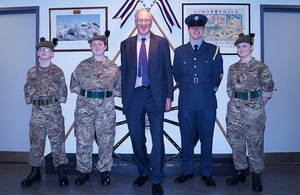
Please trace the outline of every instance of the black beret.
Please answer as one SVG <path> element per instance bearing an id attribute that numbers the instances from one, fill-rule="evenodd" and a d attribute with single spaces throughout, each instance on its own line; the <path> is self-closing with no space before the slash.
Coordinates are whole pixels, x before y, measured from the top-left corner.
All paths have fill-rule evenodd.
<path id="1" fill-rule="evenodd" d="M 105 33 L 105 35 L 98 35 L 95 33 L 93 37 L 88 40 L 88 43 L 90 43 L 95 40 L 99 40 L 104 42 L 106 44 L 107 43 L 107 39 L 110 34 L 110 31 L 106 30 Z"/>
<path id="2" fill-rule="evenodd" d="M 52 43 L 51 41 L 46 41 L 46 40 L 43 36 L 42 38 L 41 36 L 40 41 L 37 45 L 36 43 L 36 47 L 35 45 L 36 49 L 39 49 L 41 47 L 46 47 L 51 49 L 52 51 L 54 48 L 57 44 L 58 39 L 57 38 L 53 38 L 53 39 Z"/>
<path id="3" fill-rule="evenodd" d="M 239 33 L 239 38 L 235 41 L 234 45 L 236 45 L 240 43 L 250 43 L 248 44 L 252 45 L 254 41 L 254 38 L 255 34 L 253 33 L 248 34 L 250 35 L 244 35 L 242 32 L 240 35 Z"/>
<path id="4" fill-rule="evenodd" d="M 201 14 L 192 14 L 188 16 L 185 20 L 185 23 L 189 26 L 187 27 L 199 26 L 203 26 L 205 25 L 207 21 L 207 17 Z"/>

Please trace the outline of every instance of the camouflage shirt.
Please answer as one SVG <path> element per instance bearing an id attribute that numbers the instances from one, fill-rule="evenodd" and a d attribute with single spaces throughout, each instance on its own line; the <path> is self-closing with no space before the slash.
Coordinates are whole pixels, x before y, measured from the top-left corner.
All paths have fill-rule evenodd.
<path id="1" fill-rule="evenodd" d="M 261 93 L 261 96 L 271 98 L 274 85 L 274 83 L 272 79 L 272 75 L 270 71 L 266 65 L 259 61 L 254 58 L 252 58 L 249 62 L 245 63 L 238 62 L 230 66 L 228 71 L 227 80 L 227 91 L 229 98 L 233 98 L 235 92 L 242 93 L 252 92 L 257 91 Z"/>
<path id="2" fill-rule="evenodd" d="M 66 102 L 67 98 L 67 88 L 63 71 L 57 66 L 51 62 L 50 63 L 49 67 L 43 68 L 45 67 L 40 67 L 39 64 L 30 69 L 27 74 L 27 79 L 26 83 L 24 87 L 25 99 L 26 103 L 28 104 L 40 97 L 44 97 L 55 98 L 59 100 L 59 102 Z"/>
<path id="3" fill-rule="evenodd" d="M 70 88 L 71 92 L 75 92 L 83 89 L 89 91 L 97 92 L 112 91 L 114 96 L 121 96 L 121 76 L 120 72 L 119 67 L 106 57 L 104 61 L 100 62 L 96 61 L 94 57 L 92 57 L 82 61 L 76 68 L 74 72 L 72 73 L 71 77 L 71 81 Z"/>

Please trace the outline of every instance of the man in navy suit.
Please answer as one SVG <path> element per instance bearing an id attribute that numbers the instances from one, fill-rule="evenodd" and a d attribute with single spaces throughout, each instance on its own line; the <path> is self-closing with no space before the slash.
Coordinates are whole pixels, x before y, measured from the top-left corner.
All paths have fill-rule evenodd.
<path id="1" fill-rule="evenodd" d="M 144 185 L 145 181 L 150 179 L 152 186 L 152 194 L 164 194 L 160 184 L 164 179 L 164 154 L 163 129 L 164 111 L 169 111 L 171 107 L 171 103 L 173 99 L 173 89 L 172 70 L 170 56 L 170 50 L 168 41 L 164 38 L 151 34 L 150 30 L 152 23 L 152 15 L 147 9 L 139 9 L 135 15 L 135 24 L 138 31 L 138 35 L 124 40 L 121 44 L 121 78 L 123 113 L 125 114 L 131 138 L 132 146 L 140 176 L 134 181 L 133 185 L 138 186 Z M 148 114 L 150 125 L 150 129 L 152 140 L 152 148 L 150 162 L 147 157 L 145 130 L 145 114 Z M 144 54 L 142 51 L 144 46 Z"/>
<path id="2" fill-rule="evenodd" d="M 220 83 L 223 75 L 223 61 L 219 51 L 219 48 L 214 45 L 205 42 L 202 38 L 207 20 L 206 16 L 199 14 L 192 14 L 185 19 L 185 22 L 188 26 L 188 31 L 190 35 L 190 42 L 177 48 L 174 55 L 173 72 L 175 80 L 178 85 L 180 90 L 178 103 L 179 107 L 178 116 L 181 135 L 182 147 L 182 175 L 175 179 L 175 182 L 182 183 L 194 177 L 194 139 L 196 131 L 198 131 L 201 144 L 201 172 L 202 178 L 207 186 L 216 186 L 215 181 L 211 178 L 212 170 L 212 151 L 213 135 L 216 116 L 217 101 L 215 94 L 218 89 Z"/>

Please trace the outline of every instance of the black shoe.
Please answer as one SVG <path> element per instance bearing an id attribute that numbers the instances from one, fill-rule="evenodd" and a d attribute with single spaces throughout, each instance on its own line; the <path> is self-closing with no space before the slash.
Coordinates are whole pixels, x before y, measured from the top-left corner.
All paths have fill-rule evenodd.
<path id="1" fill-rule="evenodd" d="M 183 183 L 187 181 L 189 179 L 193 179 L 194 174 L 184 175 L 183 173 L 182 175 L 175 179 L 174 181 L 178 183 Z"/>
<path id="2" fill-rule="evenodd" d="M 101 172 L 101 184 L 105 186 L 110 185 L 110 176 L 108 171 L 103 171 L 105 172 Z"/>
<path id="3" fill-rule="evenodd" d="M 31 172 L 26 179 L 21 182 L 21 185 L 24 186 L 28 186 L 32 185 L 33 182 L 39 182 L 41 181 L 40 168 L 41 167 L 32 167 L 32 171 Z"/>
<path id="4" fill-rule="evenodd" d="M 262 190 L 262 185 L 260 179 L 260 174 L 256 174 L 252 173 L 252 187 L 253 191 L 257 192 L 261 192 Z"/>
<path id="5" fill-rule="evenodd" d="M 148 176 L 144 176 L 140 175 L 133 183 L 134 186 L 143 186 L 148 179 L 149 181 L 149 177 Z"/>
<path id="6" fill-rule="evenodd" d="M 76 185 L 84 185 L 87 180 L 88 182 L 89 178 L 89 173 L 80 173 L 79 177 L 76 179 L 75 184 Z"/>
<path id="7" fill-rule="evenodd" d="M 236 175 L 232 178 L 227 179 L 226 183 L 230 185 L 235 185 L 239 182 L 243 183 L 247 181 L 246 180 L 245 170 L 241 170 L 239 171 L 238 171 Z"/>
<path id="8" fill-rule="evenodd" d="M 152 195 L 162 195 L 163 194 L 163 190 L 160 184 L 152 184 Z"/>
<path id="9" fill-rule="evenodd" d="M 207 177 L 206 176 L 202 176 L 202 181 L 203 179 L 207 187 L 208 186 L 216 186 L 216 184 L 214 180 L 213 180 L 211 176 Z"/>
<path id="10" fill-rule="evenodd" d="M 68 179 L 67 179 L 65 166 L 66 165 L 62 164 L 57 167 L 59 179 L 59 185 L 62 186 L 67 186 L 68 184 Z"/>

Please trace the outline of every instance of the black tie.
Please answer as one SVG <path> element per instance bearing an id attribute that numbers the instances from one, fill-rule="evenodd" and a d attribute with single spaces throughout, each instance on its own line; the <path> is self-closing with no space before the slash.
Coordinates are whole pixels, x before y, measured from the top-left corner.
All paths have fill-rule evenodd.
<path id="1" fill-rule="evenodd" d="M 198 45 L 194 45 L 195 49 L 194 50 L 195 54 L 198 50 Z"/>

